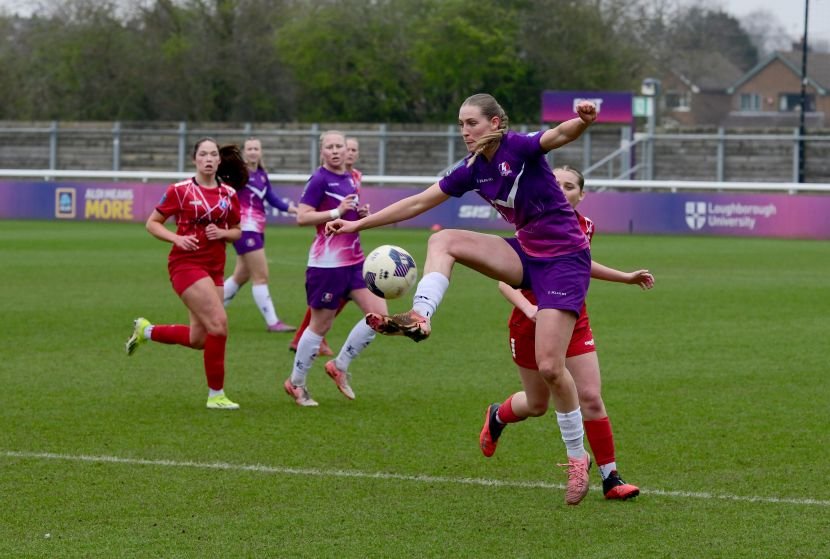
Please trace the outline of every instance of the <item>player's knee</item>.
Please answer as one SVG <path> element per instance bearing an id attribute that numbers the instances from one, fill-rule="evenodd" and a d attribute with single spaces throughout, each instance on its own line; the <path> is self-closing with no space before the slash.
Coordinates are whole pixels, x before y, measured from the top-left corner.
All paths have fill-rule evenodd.
<path id="1" fill-rule="evenodd" d="M 210 318 L 205 325 L 208 334 L 214 336 L 227 337 L 228 331 L 227 318 L 225 314 L 219 315 Z"/>
<path id="2" fill-rule="evenodd" d="M 428 240 L 428 251 L 436 251 L 447 252 L 451 244 L 451 230 L 442 230 L 431 235 Z"/>
<path id="3" fill-rule="evenodd" d="M 539 372 L 542 377 L 548 384 L 560 382 L 564 376 L 566 371 L 563 360 L 549 359 L 544 359 L 538 360 L 538 366 Z"/>
<path id="4" fill-rule="evenodd" d="M 540 417 L 546 414 L 546 413 L 549 408 L 549 399 L 546 398 L 545 400 L 535 401 L 527 400 L 528 415 L 531 417 Z"/>
<path id="5" fill-rule="evenodd" d="M 589 417 L 599 417 L 604 415 L 604 403 L 598 390 L 584 390 L 579 392 L 580 407 L 584 416 Z"/>

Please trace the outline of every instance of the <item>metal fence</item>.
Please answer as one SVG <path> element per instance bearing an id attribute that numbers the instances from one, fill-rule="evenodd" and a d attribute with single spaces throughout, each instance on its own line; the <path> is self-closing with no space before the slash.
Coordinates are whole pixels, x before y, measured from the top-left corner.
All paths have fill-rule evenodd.
<path id="1" fill-rule="evenodd" d="M 91 170 L 110 169 L 116 172 L 181 173 L 190 167 L 190 146 L 201 136 L 214 136 L 225 142 L 240 142 L 251 135 L 262 139 L 269 167 L 290 175 L 311 173 L 319 164 L 318 140 L 321 132 L 333 128 L 342 129 L 361 140 L 361 168 L 367 174 L 381 176 L 437 176 L 467 152 L 455 125 L 448 126 L 373 124 L 236 124 L 214 123 L 198 125 L 186 123 L 62 123 L 54 121 L 16 126 L 8 122 L 0 123 L 0 168 L 11 170 Z M 579 140 L 548 154 L 552 165 L 566 163 L 582 168 L 587 177 L 615 180 L 689 180 L 723 182 L 797 182 L 800 142 L 805 143 L 807 183 L 830 183 L 830 129 L 800 136 L 798 130 L 769 133 L 738 133 L 721 128 L 705 132 L 660 132 L 653 134 L 638 132 L 631 126 L 597 125 L 588 130 Z M 537 130 L 538 126 L 520 125 L 518 131 Z"/>

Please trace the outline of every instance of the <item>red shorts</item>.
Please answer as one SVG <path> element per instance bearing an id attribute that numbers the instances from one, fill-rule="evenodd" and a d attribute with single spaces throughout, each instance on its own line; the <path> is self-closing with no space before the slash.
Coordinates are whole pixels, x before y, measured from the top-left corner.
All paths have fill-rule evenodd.
<path id="1" fill-rule="evenodd" d="M 186 263 L 182 263 L 175 266 L 169 266 L 170 278 L 174 290 L 180 297 L 185 290 L 197 281 L 206 277 L 211 278 L 215 286 L 223 286 L 224 282 L 224 277 L 223 270 L 206 268 L 201 266 Z"/>
<path id="2" fill-rule="evenodd" d="M 535 332 L 527 332 L 519 328 L 514 328 L 511 324 L 509 335 L 510 348 L 514 363 L 520 367 L 532 370 L 538 370 L 535 357 Z M 592 332 L 587 314 L 583 313 L 578 317 L 565 357 L 572 357 L 596 351 Z"/>

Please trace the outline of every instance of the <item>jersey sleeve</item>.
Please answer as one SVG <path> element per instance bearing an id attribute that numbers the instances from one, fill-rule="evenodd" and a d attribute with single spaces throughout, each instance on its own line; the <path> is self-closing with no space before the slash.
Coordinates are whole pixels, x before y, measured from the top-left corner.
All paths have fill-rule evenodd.
<path id="1" fill-rule="evenodd" d="M 315 173 L 309 180 L 303 190 L 300 200 L 300 204 L 305 204 L 314 208 L 318 208 L 324 196 L 325 188 L 325 181 L 319 174 Z"/>
<path id="2" fill-rule="evenodd" d="M 545 153 L 540 144 L 543 133 L 543 131 L 531 132 L 533 133 L 521 134 L 517 133 L 512 139 L 511 145 L 517 154 L 523 157 L 528 157 L 535 156 Z"/>
<path id="3" fill-rule="evenodd" d="M 467 168 L 467 162 L 468 158 L 464 158 L 455 165 L 447 174 L 447 175 L 439 180 L 439 187 L 446 195 L 454 197 L 459 197 L 469 191 L 474 189 L 475 185 L 472 172 L 472 166 Z"/>
<path id="4" fill-rule="evenodd" d="M 181 210 L 181 205 L 175 185 L 169 185 L 167 189 L 157 205 L 156 205 L 155 209 L 166 218 L 178 214 Z"/>
<path id="5" fill-rule="evenodd" d="M 265 182 L 266 187 L 265 194 L 265 200 L 273 207 L 279 210 L 284 212 L 288 210 L 289 206 L 283 199 L 279 197 L 273 189 L 270 182 L 266 175 Z"/>

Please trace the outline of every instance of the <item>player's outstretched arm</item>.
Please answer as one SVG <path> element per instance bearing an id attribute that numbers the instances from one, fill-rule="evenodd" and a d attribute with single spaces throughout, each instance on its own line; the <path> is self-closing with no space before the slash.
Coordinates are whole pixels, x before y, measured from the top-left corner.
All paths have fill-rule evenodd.
<path id="1" fill-rule="evenodd" d="M 583 101 L 577 105 L 576 110 L 578 115 L 577 117 L 561 123 L 555 127 L 544 132 L 540 140 L 540 145 L 545 152 L 558 148 L 577 139 L 597 118 L 597 113 L 595 105 L 588 101 Z"/>
<path id="2" fill-rule="evenodd" d="M 601 264 L 592 260 L 591 267 L 591 278 L 633 285 L 638 285 L 644 290 L 651 289 L 654 285 L 655 281 L 653 275 L 646 269 L 637 270 L 633 272 L 624 272 Z"/>
<path id="3" fill-rule="evenodd" d="M 419 193 L 400 200 L 374 213 L 355 221 L 347 221 L 340 219 L 333 220 L 326 224 L 326 234 L 352 233 L 367 229 L 399 222 L 406 220 L 421 214 L 447 200 L 449 196 L 440 189 L 439 184 L 435 183 Z"/>
<path id="4" fill-rule="evenodd" d="M 538 311 L 538 307 L 530 302 L 522 293 L 521 290 L 512 287 L 505 283 L 500 281 L 498 285 L 500 291 L 507 301 L 524 313 L 528 318 L 535 321 L 535 318 Z"/>

